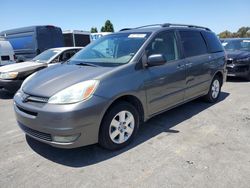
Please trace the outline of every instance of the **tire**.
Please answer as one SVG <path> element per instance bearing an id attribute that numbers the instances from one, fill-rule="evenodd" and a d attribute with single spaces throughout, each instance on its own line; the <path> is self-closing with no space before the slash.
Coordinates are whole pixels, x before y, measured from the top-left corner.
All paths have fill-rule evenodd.
<path id="1" fill-rule="evenodd" d="M 213 103 L 217 102 L 221 92 L 222 81 L 219 76 L 215 76 L 213 79 L 211 84 L 210 87 L 208 94 L 204 96 L 205 101 L 210 102 L 208 103 Z"/>
<path id="2" fill-rule="evenodd" d="M 125 102 L 119 102 L 113 106 L 108 110 L 103 119 L 101 125 L 99 135 L 99 144 L 103 147 L 110 150 L 117 150 L 122 148 L 126 146 L 133 140 L 137 133 L 139 128 L 139 114 L 137 110 L 134 106 L 129 103 Z"/>

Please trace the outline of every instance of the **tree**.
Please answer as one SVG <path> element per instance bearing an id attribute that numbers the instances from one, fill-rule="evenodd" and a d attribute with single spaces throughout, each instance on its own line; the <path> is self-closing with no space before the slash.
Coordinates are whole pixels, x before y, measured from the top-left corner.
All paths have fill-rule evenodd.
<path id="1" fill-rule="evenodd" d="M 96 27 L 92 27 L 91 29 L 91 33 L 97 33 L 98 31 Z"/>
<path id="2" fill-rule="evenodd" d="M 113 25 L 110 20 L 108 20 L 104 23 L 106 24 L 101 28 L 101 32 L 114 32 L 114 28 Z"/>
<path id="3" fill-rule="evenodd" d="M 219 36 L 221 38 L 231 38 L 232 37 L 232 33 L 230 31 L 226 30 L 226 31 L 220 33 Z"/>
<path id="4" fill-rule="evenodd" d="M 237 32 L 233 32 L 227 31 L 227 30 L 220 33 L 219 36 L 221 38 L 241 38 L 250 37 L 250 27 L 243 27 L 239 28 Z"/>
<path id="5" fill-rule="evenodd" d="M 101 32 L 106 32 L 105 29 L 104 25 L 103 27 L 102 25 Z"/>
<path id="6" fill-rule="evenodd" d="M 250 31 L 250 27 L 242 27 L 237 31 L 238 37 L 245 38 L 243 37 L 248 37 L 247 34 L 248 36 L 248 31 Z"/>

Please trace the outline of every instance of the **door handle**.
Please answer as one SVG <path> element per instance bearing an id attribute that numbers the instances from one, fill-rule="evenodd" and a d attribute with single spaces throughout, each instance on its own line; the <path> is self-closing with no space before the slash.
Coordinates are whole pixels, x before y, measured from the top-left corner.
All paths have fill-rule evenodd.
<path id="1" fill-rule="evenodd" d="M 178 64 L 177 67 L 177 69 L 182 69 L 186 66 L 184 65 Z"/>
<path id="2" fill-rule="evenodd" d="M 186 66 L 188 67 L 192 67 L 192 64 L 194 63 L 187 63 Z"/>

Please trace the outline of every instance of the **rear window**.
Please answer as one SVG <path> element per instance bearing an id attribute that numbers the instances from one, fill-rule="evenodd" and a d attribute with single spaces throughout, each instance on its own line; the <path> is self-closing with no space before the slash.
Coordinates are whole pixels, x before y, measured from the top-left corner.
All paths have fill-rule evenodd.
<path id="1" fill-rule="evenodd" d="M 206 54 L 207 52 L 207 47 L 205 42 L 200 32 L 196 31 L 180 31 L 180 34 L 184 50 L 186 57 L 190 57 L 199 55 Z"/>
<path id="2" fill-rule="evenodd" d="M 74 46 L 73 41 L 73 36 L 70 32 L 69 34 L 63 34 L 64 40 L 64 44 L 67 48 L 68 47 Z"/>
<path id="3" fill-rule="evenodd" d="M 204 32 L 202 33 L 205 39 L 208 46 L 209 52 L 214 53 L 223 51 L 223 48 L 218 38 L 214 33 L 208 32 Z"/>
<path id="4" fill-rule="evenodd" d="M 90 36 L 88 35 L 79 34 L 75 34 L 75 46 L 82 46 L 83 47 L 90 43 Z"/>

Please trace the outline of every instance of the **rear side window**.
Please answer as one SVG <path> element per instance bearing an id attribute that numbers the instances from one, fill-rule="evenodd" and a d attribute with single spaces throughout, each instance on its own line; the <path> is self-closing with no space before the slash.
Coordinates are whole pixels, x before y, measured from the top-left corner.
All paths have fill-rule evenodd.
<path id="1" fill-rule="evenodd" d="M 202 34 L 204 37 L 206 41 L 209 51 L 209 52 L 214 53 L 223 51 L 223 48 L 218 38 L 214 33 L 208 32 L 202 32 Z"/>
<path id="2" fill-rule="evenodd" d="M 190 57 L 199 55 L 206 54 L 207 52 L 207 47 L 205 42 L 200 32 L 196 31 L 180 31 L 180 34 L 184 50 L 186 57 Z"/>

